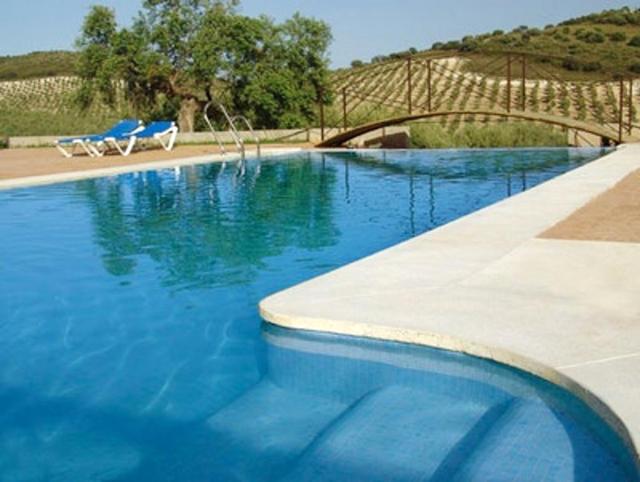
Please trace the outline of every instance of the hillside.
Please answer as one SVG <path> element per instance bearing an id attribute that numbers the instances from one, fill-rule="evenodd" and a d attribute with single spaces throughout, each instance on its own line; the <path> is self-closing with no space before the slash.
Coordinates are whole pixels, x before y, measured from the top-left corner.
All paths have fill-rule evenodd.
<path id="1" fill-rule="evenodd" d="M 508 32 L 500 30 L 475 36 L 466 36 L 461 39 L 433 43 L 432 49 L 420 51 L 414 48 L 388 55 L 379 55 L 373 58 L 370 63 L 377 63 L 404 58 L 414 54 L 463 53 L 471 53 L 514 52 L 531 53 L 547 57 L 559 57 L 555 65 L 568 73 L 582 73 L 601 72 L 624 74 L 640 74 L 640 9 L 627 8 L 610 10 L 586 16 L 568 20 L 557 25 L 548 25 L 540 28 L 524 26 L 520 26 Z M 352 65 L 357 68 L 365 64 L 360 61 L 354 61 Z"/>
<path id="2" fill-rule="evenodd" d="M 29 54 L 16 56 L 0 56 L 0 81 L 5 80 L 20 80 L 38 78 L 62 76 L 70 76 L 75 74 L 75 65 L 78 55 L 77 53 L 65 51 L 52 51 L 48 52 L 34 52 Z"/>
<path id="3" fill-rule="evenodd" d="M 74 96 L 80 84 L 80 80 L 72 75 L 11 81 L 0 81 L 0 137 L 50 135 L 64 135 L 85 132 L 98 132 L 104 130 L 125 114 L 124 102 L 121 98 L 116 109 L 100 104 L 92 105 L 87 111 L 80 111 L 74 101 Z"/>

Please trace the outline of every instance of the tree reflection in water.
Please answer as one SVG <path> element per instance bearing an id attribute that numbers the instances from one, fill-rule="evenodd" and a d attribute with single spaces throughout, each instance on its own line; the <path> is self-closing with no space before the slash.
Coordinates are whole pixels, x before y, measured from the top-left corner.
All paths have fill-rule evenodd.
<path id="1" fill-rule="evenodd" d="M 293 247 L 306 250 L 334 245 L 339 234 L 332 220 L 332 191 L 337 179 L 335 169 L 315 162 L 308 158 L 299 162 L 231 165 L 213 164 L 199 168 L 186 168 L 177 172 L 153 171 L 115 178 L 86 181 L 79 186 L 90 202 L 97 244 L 105 251 L 102 257 L 106 269 L 113 275 L 132 275 L 135 269 L 137 256 L 148 255 L 161 269 L 165 285 L 203 288 L 220 285 L 249 283 L 265 265 L 264 259 L 282 254 L 285 249 Z M 219 268 L 233 271 L 232 275 L 221 281 Z"/>

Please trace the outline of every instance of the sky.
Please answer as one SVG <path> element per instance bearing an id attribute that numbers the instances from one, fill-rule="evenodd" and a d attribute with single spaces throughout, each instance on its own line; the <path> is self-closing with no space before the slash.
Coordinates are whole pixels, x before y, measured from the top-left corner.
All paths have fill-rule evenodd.
<path id="1" fill-rule="evenodd" d="M 241 12 L 251 16 L 266 14 L 278 20 L 286 19 L 297 11 L 326 21 L 332 28 L 334 39 L 331 49 L 332 67 L 348 66 L 353 59 L 368 60 L 373 56 L 412 48 L 423 49 L 430 47 L 434 42 L 460 39 L 463 35 L 484 33 L 498 29 L 509 30 L 518 26 L 541 27 L 573 17 L 610 8 L 617 8 L 627 5 L 640 8 L 639 0 L 454 0 L 450 1 L 440 0 L 242 0 Z M 140 7 L 141 0 L 2 0 L 0 4 L 0 55 L 13 55 L 39 50 L 72 49 L 83 19 L 91 5 L 98 3 L 115 8 L 120 25 L 127 25 Z"/>

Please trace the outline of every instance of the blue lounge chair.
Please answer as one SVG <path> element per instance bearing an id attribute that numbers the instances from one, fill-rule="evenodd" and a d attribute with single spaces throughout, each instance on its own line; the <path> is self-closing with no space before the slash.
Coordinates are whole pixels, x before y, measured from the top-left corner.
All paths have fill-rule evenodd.
<path id="1" fill-rule="evenodd" d="M 122 156 L 128 156 L 132 151 L 138 141 L 143 140 L 153 139 L 158 141 L 164 150 L 169 151 L 173 149 L 178 132 L 178 128 L 173 121 L 154 121 L 147 126 L 119 138 L 113 137 L 105 139 L 103 142 L 114 147 Z M 124 141 L 128 142 L 124 149 L 120 144 Z M 166 143 L 162 138 L 169 136 Z"/>
<path id="2" fill-rule="evenodd" d="M 131 119 L 126 119 L 119 122 L 109 130 L 102 134 L 88 135 L 78 137 L 58 139 L 55 143 L 56 147 L 65 157 L 69 158 L 73 156 L 73 152 L 78 145 L 91 157 L 98 157 L 104 154 L 95 148 L 93 144 L 98 144 L 112 138 L 122 138 L 127 135 L 131 134 L 140 129 L 141 125 L 140 121 Z M 72 147 L 72 152 L 70 152 L 64 147 Z"/>

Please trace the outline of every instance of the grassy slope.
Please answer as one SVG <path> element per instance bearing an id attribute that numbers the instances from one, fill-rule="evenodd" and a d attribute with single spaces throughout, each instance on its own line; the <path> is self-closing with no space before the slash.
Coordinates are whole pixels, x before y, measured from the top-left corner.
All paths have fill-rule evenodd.
<path id="1" fill-rule="evenodd" d="M 542 30 L 530 30 L 523 32 L 514 32 L 483 37 L 477 44 L 478 57 L 482 57 L 483 51 L 494 52 L 507 51 L 529 53 L 542 56 L 557 57 L 557 60 L 545 61 L 545 68 L 567 79 L 579 79 L 601 78 L 605 75 L 613 76 L 620 75 L 626 76 L 640 74 L 640 45 L 636 46 L 630 45 L 631 39 L 640 34 L 640 26 L 624 26 L 591 24 L 583 24 L 552 27 Z"/>
<path id="2" fill-rule="evenodd" d="M 74 102 L 74 94 L 79 85 L 79 80 L 75 77 L 51 77 L 16 81 L 0 81 L 0 138 L 27 135 L 63 135 L 102 131 L 124 116 L 125 112 L 121 101 L 119 108 L 113 109 L 101 104 L 95 104 L 85 111 L 81 111 Z"/>
<path id="3" fill-rule="evenodd" d="M 49 52 L 36 52 L 25 55 L 15 56 L 0 56 L 0 81 L 5 80 L 19 80 L 37 78 L 74 75 L 75 71 L 75 65 L 78 54 L 73 52 L 63 51 L 51 51 Z"/>
<path id="4" fill-rule="evenodd" d="M 543 28 L 518 27 L 509 32 L 498 31 L 446 42 L 436 42 L 430 50 L 418 52 L 414 49 L 374 57 L 372 63 L 401 58 L 405 57 L 411 53 L 426 54 L 448 53 L 452 55 L 461 52 L 469 53 L 474 52 L 480 56 L 484 52 L 506 51 L 531 53 L 560 58 L 556 66 L 566 73 L 581 73 L 587 76 L 592 71 L 614 73 L 640 73 L 640 42 L 634 46 L 633 38 L 640 35 L 640 10 L 624 9 L 610 10 L 566 21 L 556 25 L 549 25 Z M 563 67 L 566 57 L 572 57 L 573 61 Z"/>

